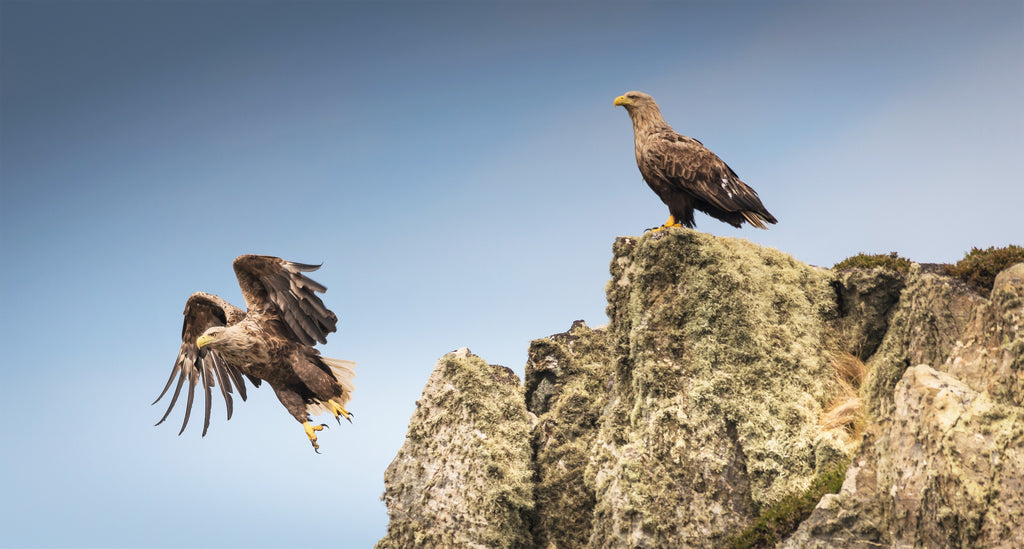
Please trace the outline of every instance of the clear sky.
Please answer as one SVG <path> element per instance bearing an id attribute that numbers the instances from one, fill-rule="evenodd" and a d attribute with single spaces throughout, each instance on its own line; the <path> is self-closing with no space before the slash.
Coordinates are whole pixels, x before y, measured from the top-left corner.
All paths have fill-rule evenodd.
<path id="1" fill-rule="evenodd" d="M 698 213 L 698 229 L 778 248 L 812 264 L 827 266 L 858 252 L 897 252 L 920 262 L 954 262 L 971 248 L 1024 242 L 1024 114 L 1024 3 L 1012 1 L 918 2 L 399 3 L 315 2 L 4 2 L 0 3 L 2 73 L 0 234 L 3 379 L 0 384 L 0 547 L 369 547 L 384 534 L 383 473 L 404 439 L 408 419 L 437 358 L 459 346 L 522 373 L 530 340 L 566 330 L 578 318 L 593 326 L 606 323 L 604 290 L 613 240 L 663 223 L 668 211 L 642 181 L 635 165 L 629 116 L 611 101 L 630 89 L 653 94 L 674 129 L 702 140 L 754 188 L 780 223 L 769 230 L 734 229 Z M 329 288 L 324 301 L 342 320 L 322 353 L 358 362 L 353 423 L 320 434 L 321 456 L 267 387 L 253 391 L 228 423 L 217 399 L 209 434 L 201 439 L 201 418 L 178 438 L 182 407 L 157 428 L 163 405 L 151 406 L 178 354 L 183 303 L 194 290 L 213 292 L 243 306 L 230 262 L 242 253 L 261 253 L 324 266 L 313 277 Z"/>

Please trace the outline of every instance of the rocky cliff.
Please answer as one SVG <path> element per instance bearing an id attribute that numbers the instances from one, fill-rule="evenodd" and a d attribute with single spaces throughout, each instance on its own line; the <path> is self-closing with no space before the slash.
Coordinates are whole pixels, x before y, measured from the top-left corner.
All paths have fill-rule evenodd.
<path id="1" fill-rule="evenodd" d="M 523 385 L 511 372 L 462 350 L 441 357 L 417 405 L 405 444 L 384 476 L 390 528 L 377 547 L 722 547 L 832 469 L 848 467 L 842 491 L 823 497 L 809 518 L 783 544 L 788 547 L 1024 546 L 1020 525 L 1024 506 L 1024 420 L 1021 391 L 1024 387 L 1021 267 L 1004 273 L 988 300 L 953 280 L 916 265 L 907 276 L 879 269 L 835 272 L 802 264 L 786 254 L 741 240 L 675 229 L 616 241 L 607 289 L 609 325 L 594 329 L 577 320 L 568 332 L 532 341 Z"/>

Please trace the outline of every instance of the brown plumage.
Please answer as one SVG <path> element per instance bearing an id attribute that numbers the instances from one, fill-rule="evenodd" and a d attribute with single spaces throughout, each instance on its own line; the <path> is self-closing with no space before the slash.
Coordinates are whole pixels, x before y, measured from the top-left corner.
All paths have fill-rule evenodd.
<path id="1" fill-rule="evenodd" d="M 327 291 L 324 286 L 306 277 L 303 273 L 318 270 L 318 266 L 290 262 L 271 256 L 244 255 L 236 258 L 233 265 L 247 308 L 245 312 L 215 295 L 198 292 L 189 297 L 185 306 L 181 348 L 170 377 L 157 401 L 165 395 L 177 376 L 178 381 L 166 412 L 157 425 L 165 420 L 174 406 L 187 379 L 188 387 L 185 415 L 179 435 L 183 432 L 189 420 L 196 385 L 203 386 L 205 401 L 203 437 L 209 426 L 212 399 L 211 388 L 218 384 L 226 405 L 227 419 L 231 418 L 233 407 L 231 395 L 234 384 L 243 400 L 247 399 L 243 375 L 257 388 L 263 380 L 270 384 L 280 401 L 303 426 L 314 449 L 318 449 L 315 432 L 327 426 L 311 426 L 309 415 L 327 411 L 350 420 L 350 414 L 344 407 L 351 398 L 354 363 L 321 356 L 313 345 L 326 342 L 327 334 L 336 331 L 337 316 L 323 305 L 316 293 Z"/>
<path id="2" fill-rule="evenodd" d="M 693 214 L 694 208 L 736 227 L 740 227 L 744 221 L 763 230 L 765 222 L 774 224 L 778 221 L 763 206 L 756 192 L 740 180 L 736 173 L 718 157 L 697 140 L 677 133 L 664 119 L 657 104 L 651 96 L 641 92 L 631 91 L 614 99 L 614 106 L 624 106 L 633 122 L 636 161 L 643 178 L 669 208 L 670 217 L 661 228 L 684 225 L 691 228 L 695 226 Z"/>

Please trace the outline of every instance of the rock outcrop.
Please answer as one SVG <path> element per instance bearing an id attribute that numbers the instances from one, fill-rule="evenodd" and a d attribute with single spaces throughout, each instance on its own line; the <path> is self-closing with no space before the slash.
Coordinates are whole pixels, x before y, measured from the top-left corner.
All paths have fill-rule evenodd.
<path id="1" fill-rule="evenodd" d="M 790 256 L 740 239 L 718 238 L 693 230 L 637 238 L 621 238 L 616 242 L 607 293 L 614 374 L 586 480 L 597 495 L 589 547 L 718 546 L 757 517 L 758 510 L 808 486 L 820 464 L 816 445 L 822 433 L 819 423 L 824 408 L 839 390 L 828 364 L 832 322 L 837 315 L 831 272 L 799 263 Z"/>
<path id="2" fill-rule="evenodd" d="M 530 437 L 530 423 L 518 377 L 510 369 L 488 364 L 465 348 L 446 355 L 439 360 L 417 404 L 404 445 L 385 473 L 385 500 L 390 518 L 387 535 L 377 543 L 376 548 L 461 547 L 487 549 L 529 546 L 531 540 L 527 520 L 533 501 Z"/>
<path id="3" fill-rule="evenodd" d="M 906 276 L 879 269 L 835 272 L 802 264 L 786 254 L 738 239 L 716 237 L 690 230 L 670 230 L 616 241 L 607 289 L 609 325 L 592 329 L 578 320 L 568 332 L 532 341 L 522 387 L 512 373 L 461 350 L 441 358 L 416 408 L 405 444 L 386 473 L 384 498 L 392 521 L 378 547 L 722 547 L 780 501 L 804 490 L 818 475 L 852 459 L 842 491 L 824 497 L 809 519 L 784 543 L 786 547 L 1021 546 L 1024 460 L 1022 271 L 1007 269 L 988 300 L 954 280 L 917 265 Z M 869 373 L 859 393 L 842 364 L 864 365 Z"/>
<path id="4" fill-rule="evenodd" d="M 886 338 L 868 365 L 873 368 L 864 392 L 871 421 L 839 494 L 826 496 L 811 516 L 783 546 L 805 548 L 846 547 L 1024 547 L 1024 458 L 1024 409 L 1021 402 L 1024 385 L 1024 286 L 1019 275 L 1024 263 L 1003 272 L 989 299 L 982 298 L 955 281 L 912 269 Z"/>

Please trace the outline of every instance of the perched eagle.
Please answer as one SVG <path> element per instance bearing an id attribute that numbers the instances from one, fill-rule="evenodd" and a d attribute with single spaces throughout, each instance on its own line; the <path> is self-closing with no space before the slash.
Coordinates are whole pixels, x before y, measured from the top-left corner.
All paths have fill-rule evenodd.
<path id="1" fill-rule="evenodd" d="M 614 99 L 614 106 L 624 106 L 633 122 L 636 160 L 644 180 L 669 208 L 670 215 L 665 224 L 655 230 L 679 226 L 694 227 L 694 208 L 738 228 L 745 221 L 756 227 L 765 229 L 764 221 L 773 224 L 778 221 L 763 206 L 756 192 L 740 180 L 736 173 L 717 156 L 695 139 L 676 133 L 663 118 L 657 104 L 651 96 L 641 92 L 632 91 Z"/>
<path id="2" fill-rule="evenodd" d="M 256 388 L 264 381 L 270 384 L 280 401 L 303 426 L 308 438 L 319 454 L 316 433 L 327 426 L 310 424 L 310 415 L 330 411 L 339 422 L 342 416 L 351 421 L 351 414 L 344 407 L 352 397 L 355 362 L 322 357 L 313 346 L 316 342 L 325 343 L 327 334 L 336 331 L 337 316 L 325 306 L 315 292 L 326 292 L 327 288 L 302 274 L 317 270 L 319 266 L 296 263 L 269 256 L 243 255 L 235 259 L 233 265 L 247 308 L 245 312 L 215 295 L 198 292 L 188 298 L 185 308 L 180 351 L 167 383 L 154 404 L 164 396 L 177 376 L 178 380 L 168 408 L 158 425 L 168 417 L 187 378 L 188 392 L 184 419 L 179 436 L 188 424 L 196 385 L 201 385 L 205 393 L 204 437 L 209 426 L 211 407 L 211 388 L 218 384 L 225 400 L 228 420 L 232 414 L 232 385 L 236 386 L 242 399 L 247 399 L 243 373 Z"/>

